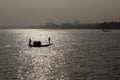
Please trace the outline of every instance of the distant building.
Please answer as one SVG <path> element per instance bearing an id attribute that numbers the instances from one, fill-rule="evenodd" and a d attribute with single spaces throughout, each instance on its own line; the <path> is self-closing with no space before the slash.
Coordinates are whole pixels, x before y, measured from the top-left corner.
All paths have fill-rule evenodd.
<path id="1" fill-rule="evenodd" d="M 52 26 L 57 25 L 53 22 L 48 22 L 44 25 L 47 26 Z"/>
<path id="2" fill-rule="evenodd" d="M 80 25 L 80 21 L 76 20 L 73 22 L 73 25 Z"/>

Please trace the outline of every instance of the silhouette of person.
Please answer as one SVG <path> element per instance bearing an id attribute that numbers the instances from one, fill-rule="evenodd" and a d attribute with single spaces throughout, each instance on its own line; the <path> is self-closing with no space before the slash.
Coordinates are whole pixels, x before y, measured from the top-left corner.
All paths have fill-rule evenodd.
<path id="1" fill-rule="evenodd" d="M 50 37 L 48 37 L 49 45 L 50 43 Z"/>
<path id="2" fill-rule="evenodd" d="M 29 38 L 29 46 L 31 46 L 31 38 Z"/>

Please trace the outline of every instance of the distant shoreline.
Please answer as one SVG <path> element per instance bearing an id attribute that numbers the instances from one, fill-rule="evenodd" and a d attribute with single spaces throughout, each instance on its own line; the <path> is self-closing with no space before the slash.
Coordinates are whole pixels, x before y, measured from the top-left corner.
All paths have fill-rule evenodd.
<path id="1" fill-rule="evenodd" d="M 120 29 L 120 22 L 103 22 L 105 23 L 91 24 L 79 24 L 65 23 L 60 25 L 54 24 L 45 25 L 37 26 L 6 26 L 4 25 L 0 26 L 0 29 Z"/>

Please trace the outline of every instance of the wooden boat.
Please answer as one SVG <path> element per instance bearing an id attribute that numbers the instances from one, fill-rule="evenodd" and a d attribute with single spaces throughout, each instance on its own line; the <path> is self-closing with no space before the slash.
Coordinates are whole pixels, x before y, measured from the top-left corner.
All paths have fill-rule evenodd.
<path id="1" fill-rule="evenodd" d="M 48 47 L 53 44 L 43 44 L 41 45 L 28 45 L 31 47 Z"/>
<path id="2" fill-rule="evenodd" d="M 48 44 L 41 44 L 41 42 L 39 41 L 34 41 L 32 45 L 31 40 L 29 37 L 29 47 L 48 47 L 53 44 L 50 43 L 50 40 Z"/>
<path id="3" fill-rule="evenodd" d="M 106 32 L 111 32 L 111 30 L 109 29 L 104 29 L 101 31 Z"/>

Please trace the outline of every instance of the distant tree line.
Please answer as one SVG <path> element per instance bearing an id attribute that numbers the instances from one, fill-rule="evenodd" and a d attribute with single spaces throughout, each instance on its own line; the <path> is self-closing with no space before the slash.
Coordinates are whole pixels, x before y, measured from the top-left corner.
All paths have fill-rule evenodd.
<path id="1" fill-rule="evenodd" d="M 76 24 L 68 23 L 64 23 L 60 25 L 55 24 L 47 25 L 46 25 L 40 28 L 45 28 L 58 29 L 120 29 L 120 22 L 102 22 L 104 23 L 90 24 Z"/>
<path id="2" fill-rule="evenodd" d="M 46 25 L 34 26 L 22 26 L 24 27 L 20 26 L 19 27 L 17 26 L 0 26 L 1 29 L 7 29 L 11 28 L 18 29 L 120 29 L 120 22 L 106 22 L 94 24 L 79 24 L 81 23 L 77 21 L 73 23 L 64 23 L 57 25 L 59 24 L 51 23 L 47 23 Z"/>
<path id="3" fill-rule="evenodd" d="M 99 29 L 120 29 L 120 22 L 105 22 L 100 24 L 99 24 L 96 26 L 98 30 Z"/>

